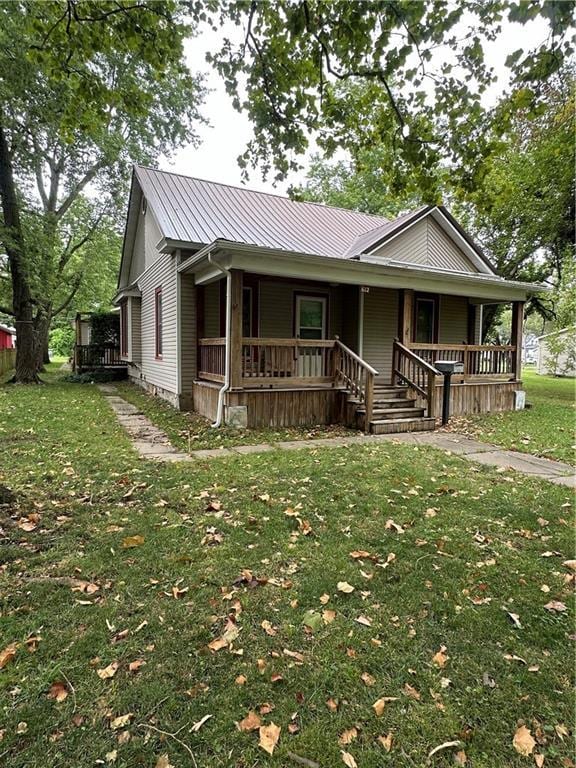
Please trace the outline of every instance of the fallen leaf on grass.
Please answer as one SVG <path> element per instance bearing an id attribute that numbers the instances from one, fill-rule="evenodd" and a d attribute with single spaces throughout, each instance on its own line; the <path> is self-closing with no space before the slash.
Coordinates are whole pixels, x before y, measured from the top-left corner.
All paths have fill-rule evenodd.
<path id="1" fill-rule="evenodd" d="M 279 739 L 281 728 L 272 722 L 266 726 L 261 726 L 259 729 L 259 746 L 272 756 L 275 747 Z"/>
<path id="2" fill-rule="evenodd" d="M 16 733 L 20 735 L 27 733 L 28 729 L 28 725 L 26 721 L 22 721 L 20 722 L 19 722 L 16 729 Z"/>
<path id="3" fill-rule="evenodd" d="M 52 683 L 52 684 L 47 695 L 48 698 L 60 702 L 64 701 L 68 695 L 68 690 L 67 686 L 64 682 L 60 681 L 56 681 Z"/>
<path id="4" fill-rule="evenodd" d="M 569 732 L 567 728 L 564 724 L 559 724 L 554 726 L 554 729 L 556 733 L 559 737 L 561 741 L 563 741 L 565 736 L 567 737 L 569 736 Z"/>
<path id="5" fill-rule="evenodd" d="M 355 741 L 358 735 L 358 730 L 354 727 L 346 730 L 341 733 L 338 739 L 339 746 L 346 746 Z"/>
<path id="6" fill-rule="evenodd" d="M 235 684 L 240 685 L 245 685 L 247 681 L 247 678 L 243 675 L 241 674 L 235 678 Z"/>
<path id="7" fill-rule="evenodd" d="M 358 768 L 357 763 L 354 758 L 349 752 L 342 750 L 341 753 L 342 758 L 342 762 L 349 768 Z"/>
<path id="8" fill-rule="evenodd" d="M 339 702 L 337 699 L 330 698 L 326 701 L 326 705 L 328 709 L 332 712 L 336 712 L 338 710 Z"/>
<path id="9" fill-rule="evenodd" d="M 522 629 L 522 625 L 519 618 L 519 615 L 511 612 L 507 612 L 507 614 L 511 620 L 515 627 L 519 628 L 517 629 Z"/>
<path id="10" fill-rule="evenodd" d="M 406 696 L 415 700 L 420 700 L 421 696 L 420 692 L 410 685 L 411 684 L 406 683 L 403 688 L 403 692 L 404 692 Z"/>
<path id="11" fill-rule="evenodd" d="M 341 581 L 337 583 L 337 590 L 346 594 L 349 594 L 353 592 L 355 588 L 347 582 L 343 581 Z"/>
<path id="12" fill-rule="evenodd" d="M 146 661 L 142 659 L 138 659 L 131 662 L 129 663 L 128 668 L 130 672 L 138 672 L 142 666 L 146 665 Z"/>
<path id="13" fill-rule="evenodd" d="M 19 643 L 12 643 L 3 649 L 0 653 L 0 669 L 4 668 L 8 663 L 12 661 L 16 654 Z"/>
<path id="14" fill-rule="evenodd" d="M 563 566 L 564 566 L 569 569 L 576 572 L 576 560 L 567 560 L 563 562 Z"/>
<path id="15" fill-rule="evenodd" d="M 304 662 L 304 657 L 302 653 L 296 652 L 285 648 L 284 650 L 283 648 L 283 654 L 288 657 L 292 658 L 301 663 Z"/>
<path id="16" fill-rule="evenodd" d="M 144 543 L 144 537 L 140 535 L 136 535 L 132 536 L 125 537 L 122 541 L 122 548 L 126 549 L 130 548 L 134 548 L 140 546 Z"/>
<path id="17" fill-rule="evenodd" d="M 535 754 L 534 757 L 535 764 L 537 768 L 542 768 L 545 759 L 544 755 L 539 754 Z"/>
<path id="18" fill-rule="evenodd" d="M 547 603 L 544 607 L 547 611 L 554 613 L 558 613 L 563 612 L 567 610 L 566 604 L 556 600 L 552 600 Z"/>
<path id="19" fill-rule="evenodd" d="M 256 729 L 260 728 L 261 724 L 261 720 L 258 714 L 251 710 L 246 717 L 242 720 L 236 723 L 238 730 L 244 732 L 249 732 Z"/>
<path id="20" fill-rule="evenodd" d="M 127 714 L 114 718 L 110 723 L 110 728 L 113 730 L 118 730 L 127 726 L 130 722 L 133 716 L 133 713 L 127 713 Z"/>
<path id="21" fill-rule="evenodd" d="M 209 719 L 213 717 L 213 715 L 209 714 L 201 718 L 202 719 L 193 724 L 191 728 L 191 732 L 198 732 L 200 729 Z"/>
<path id="22" fill-rule="evenodd" d="M 433 657 L 432 661 L 437 667 L 442 668 L 445 666 L 449 658 L 445 651 L 447 650 L 446 646 L 442 645 L 437 653 Z"/>
<path id="23" fill-rule="evenodd" d="M 372 686 L 374 685 L 376 681 L 374 677 L 365 671 L 361 676 L 362 681 L 364 682 L 366 686 Z"/>
<path id="24" fill-rule="evenodd" d="M 396 701 L 399 699 L 396 697 L 380 697 L 372 706 L 373 710 L 374 709 L 376 716 L 380 717 L 383 714 L 386 704 L 390 702 Z"/>
<path id="25" fill-rule="evenodd" d="M 173 765 L 170 763 L 168 754 L 164 754 L 159 756 L 156 763 L 155 768 L 173 768 Z"/>
<path id="26" fill-rule="evenodd" d="M 119 662 L 113 661 L 111 664 L 104 668 L 96 670 L 99 677 L 103 680 L 113 678 L 117 671 L 119 666 Z"/>
<path id="27" fill-rule="evenodd" d="M 273 626 L 270 621 L 266 620 L 262 621 L 261 626 L 263 628 L 267 635 L 272 636 L 272 637 L 276 635 L 277 631 Z"/>
<path id="28" fill-rule="evenodd" d="M 463 750 L 459 750 L 454 756 L 454 763 L 459 766 L 465 766 L 467 763 L 467 756 L 465 751 Z"/>
<path id="29" fill-rule="evenodd" d="M 372 625 L 372 620 L 362 615 L 355 619 L 355 623 L 356 622 L 364 626 L 371 627 Z"/>
<path id="30" fill-rule="evenodd" d="M 398 534 L 402 534 L 404 533 L 404 529 L 399 525 L 392 520 L 393 519 L 388 519 L 385 524 L 385 529 L 389 530 L 393 530 L 397 532 Z"/>
<path id="31" fill-rule="evenodd" d="M 335 619 L 336 615 L 336 611 L 332 610 L 325 609 L 322 613 L 322 617 L 325 624 L 327 624 L 332 623 Z"/>
<path id="32" fill-rule="evenodd" d="M 536 743 L 529 730 L 526 726 L 522 725 L 516 731 L 513 738 L 513 745 L 518 753 L 524 756 L 528 756 L 532 753 Z"/>
<path id="33" fill-rule="evenodd" d="M 461 746 L 462 742 L 458 740 L 453 741 L 448 741 L 441 744 L 437 746 L 430 751 L 428 755 L 429 761 L 434 755 L 443 750 Z"/>
<path id="34" fill-rule="evenodd" d="M 392 731 L 386 736 L 379 736 L 377 740 L 384 748 L 386 752 L 390 752 L 392 746 L 393 736 Z"/>

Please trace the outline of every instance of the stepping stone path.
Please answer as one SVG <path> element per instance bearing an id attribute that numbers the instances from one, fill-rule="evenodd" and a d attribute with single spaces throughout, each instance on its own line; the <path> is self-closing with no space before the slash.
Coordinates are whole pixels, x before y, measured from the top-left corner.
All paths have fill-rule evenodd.
<path id="1" fill-rule="evenodd" d="M 226 448 L 197 450 L 189 454 L 180 452 L 171 444 L 167 434 L 156 426 L 133 405 L 121 398 L 113 385 L 97 385 L 114 411 L 120 423 L 132 438 L 133 446 L 143 458 L 162 461 L 188 461 L 262 453 L 277 450 L 298 450 L 397 442 L 415 445 L 428 445 L 461 457 L 465 460 L 498 468 L 515 470 L 523 474 L 572 488 L 576 487 L 575 469 L 569 465 L 523 453 L 501 449 L 495 446 L 477 441 L 460 434 L 448 432 L 421 432 L 375 435 L 363 435 L 335 438 L 279 442 L 271 444 L 243 445 Z"/>
<path id="2" fill-rule="evenodd" d="M 180 452 L 172 445 L 166 433 L 151 422 L 139 409 L 116 394 L 117 390 L 111 385 L 99 385 L 98 387 L 116 415 L 119 422 L 131 437 L 134 448 L 143 458 L 164 461 L 191 461 L 192 457 L 188 454 Z"/>

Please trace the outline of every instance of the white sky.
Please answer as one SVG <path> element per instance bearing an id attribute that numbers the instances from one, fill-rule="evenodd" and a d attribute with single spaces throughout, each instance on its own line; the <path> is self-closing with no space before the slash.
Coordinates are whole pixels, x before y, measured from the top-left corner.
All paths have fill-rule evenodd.
<path id="1" fill-rule="evenodd" d="M 200 147 L 189 146 L 178 151 L 170 160 L 164 159 L 159 163 L 159 168 L 228 184 L 239 185 L 244 184 L 236 158 L 243 153 L 252 135 L 252 130 L 247 116 L 234 110 L 220 77 L 205 60 L 206 51 L 219 50 L 224 32 L 208 30 L 186 43 L 185 49 L 188 64 L 193 72 L 204 72 L 207 76 L 207 85 L 211 90 L 202 108 L 202 113 L 209 121 L 210 125 L 201 125 L 198 130 L 201 140 Z M 504 64 L 506 57 L 518 48 L 528 50 L 538 45 L 547 37 L 548 26 L 539 20 L 525 25 L 504 23 L 502 35 L 492 43 L 485 43 L 486 59 L 499 75 L 499 84 L 491 89 L 489 97 L 493 101 L 506 85 L 506 71 Z M 251 170 L 247 187 L 284 194 L 290 185 L 300 183 L 304 180 L 305 172 L 291 174 L 287 180 L 275 185 L 270 181 L 263 181 L 259 170 Z M 226 33 L 231 36 L 229 28 Z"/>

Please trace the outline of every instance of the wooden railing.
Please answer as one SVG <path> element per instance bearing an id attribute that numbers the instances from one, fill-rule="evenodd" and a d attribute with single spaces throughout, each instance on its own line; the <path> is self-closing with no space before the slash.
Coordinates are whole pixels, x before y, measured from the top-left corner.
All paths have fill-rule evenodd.
<path id="1" fill-rule="evenodd" d="M 226 340 L 223 336 L 216 338 L 203 338 L 198 340 L 198 375 L 200 379 L 210 380 L 219 382 L 223 382 L 225 378 L 226 357 L 225 353 L 226 345 Z"/>
<path id="2" fill-rule="evenodd" d="M 415 390 L 425 399 L 427 404 L 426 408 L 428 417 L 434 417 L 436 378 L 439 373 L 431 364 L 420 357 L 412 350 L 395 340 L 393 344 L 392 369 L 392 384 L 401 383 L 407 384 Z"/>
<path id="3" fill-rule="evenodd" d="M 112 344 L 108 345 L 90 345 L 76 345 L 74 349 L 75 359 L 75 367 L 78 369 L 87 369 L 117 367 L 126 365 L 126 361 L 121 359 L 119 347 Z"/>
<path id="4" fill-rule="evenodd" d="M 450 360 L 462 362 L 464 367 L 463 377 L 490 376 L 513 378 L 516 372 L 514 368 L 516 356 L 516 347 L 512 345 L 485 345 L 427 344 L 411 343 L 406 346 L 421 359 L 433 365 L 435 360 Z"/>
<path id="5" fill-rule="evenodd" d="M 16 348 L 6 348 L 4 349 L 0 349 L 0 375 L 2 375 L 15 367 L 16 353 Z"/>
<path id="6" fill-rule="evenodd" d="M 288 378 L 291 385 L 306 384 L 321 384 L 330 383 L 334 376 L 334 354 L 335 340 L 309 340 L 290 338 L 255 338 L 242 338 L 242 350 L 241 361 L 243 385 L 272 384 L 280 384 Z"/>
<path id="7" fill-rule="evenodd" d="M 379 372 L 336 338 L 334 361 L 334 373 L 336 383 L 344 386 L 349 393 L 365 407 L 365 431 L 369 432 L 373 413 L 374 391 L 374 378 Z"/>

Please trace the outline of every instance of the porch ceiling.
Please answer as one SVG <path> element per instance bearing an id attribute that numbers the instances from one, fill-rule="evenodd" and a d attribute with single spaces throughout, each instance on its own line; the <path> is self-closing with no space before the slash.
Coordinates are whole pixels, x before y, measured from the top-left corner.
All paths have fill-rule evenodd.
<path id="1" fill-rule="evenodd" d="M 215 241 L 179 265 L 179 272 L 194 273 L 196 284 L 208 284 L 223 275 L 214 262 L 226 269 L 235 268 L 254 273 L 272 276 L 375 287 L 402 288 L 426 292 L 466 296 L 473 299 L 498 302 L 521 301 L 526 299 L 527 294 L 548 291 L 548 287 L 541 284 L 509 281 L 494 275 L 459 273 L 406 264 L 385 264 L 368 261 L 345 260 L 241 245 L 224 241 Z"/>

